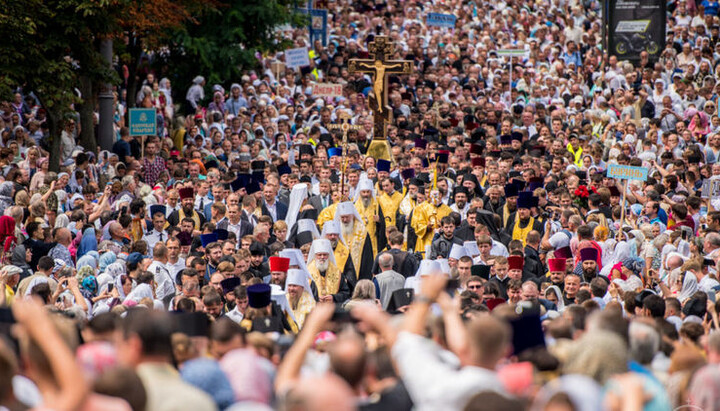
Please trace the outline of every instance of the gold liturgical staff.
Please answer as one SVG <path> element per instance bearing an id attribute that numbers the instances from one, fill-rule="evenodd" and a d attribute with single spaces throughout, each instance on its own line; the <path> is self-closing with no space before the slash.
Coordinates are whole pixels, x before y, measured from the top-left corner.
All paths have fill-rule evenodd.
<path id="1" fill-rule="evenodd" d="M 346 168 L 347 164 L 347 154 L 348 142 L 347 138 L 349 130 L 359 130 L 363 127 L 359 125 L 351 125 L 351 116 L 346 111 L 342 111 L 338 117 L 339 124 L 331 124 L 327 127 L 332 130 L 339 130 L 343 133 L 342 152 L 341 181 L 341 197 L 344 197 L 345 189 L 344 190 Z"/>
<path id="2" fill-rule="evenodd" d="M 387 89 L 387 74 L 410 74 L 412 70 L 412 62 L 407 60 L 389 60 L 394 53 L 394 47 L 387 36 L 378 36 L 368 45 L 368 51 L 373 59 L 350 59 L 348 67 L 350 73 L 360 72 L 373 76 L 373 86 L 369 101 L 370 108 L 374 113 L 373 138 L 366 154 L 377 159 L 391 160 L 389 145 L 386 138 L 386 125 L 392 121 L 392 108 L 387 105 L 388 94 Z"/>

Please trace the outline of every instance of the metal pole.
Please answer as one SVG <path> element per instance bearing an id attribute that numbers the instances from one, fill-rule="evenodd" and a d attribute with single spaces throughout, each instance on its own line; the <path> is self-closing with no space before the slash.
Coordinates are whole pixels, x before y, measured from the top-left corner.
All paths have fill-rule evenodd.
<path id="1" fill-rule="evenodd" d="M 99 102 L 99 116 L 98 133 L 99 145 L 102 150 L 111 150 L 115 141 L 113 125 L 114 119 L 114 97 L 112 91 L 112 85 L 107 83 L 102 86 L 98 96 Z M 109 69 L 112 69 L 113 44 L 111 39 L 105 39 L 101 41 L 100 48 L 101 53 Z"/>
<path id="2" fill-rule="evenodd" d="M 513 70 L 512 65 L 512 55 L 510 55 L 509 60 L 509 85 L 508 102 L 508 106 L 509 108 L 512 104 L 512 74 Z"/>

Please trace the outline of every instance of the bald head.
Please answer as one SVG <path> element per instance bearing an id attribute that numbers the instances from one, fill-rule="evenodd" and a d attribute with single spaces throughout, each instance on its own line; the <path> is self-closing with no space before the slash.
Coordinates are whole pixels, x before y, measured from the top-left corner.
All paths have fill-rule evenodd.
<path id="1" fill-rule="evenodd" d="M 680 255 L 673 255 L 667 258 L 667 266 L 668 270 L 672 270 L 676 268 L 678 268 L 682 266 L 684 262 Z"/>
<path id="2" fill-rule="evenodd" d="M 321 377 L 301 379 L 298 383 L 288 394 L 285 408 L 289 410 L 300 411 L 320 410 L 349 411 L 356 409 L 353 393 L 348 384 L 339 377 L 333 374 L 327 374 Z"/>
<path id="3" fill-rule="evenodd" d="M 60 228 L 56 231 L 55 236 L 55 241 L 63 245 L 68 246 L 70 243 L 72 239 L 71 232 L 66 228 Z"/>
<path id="4" fill-rule="evenodd" d="M 108 228 L 108 231 L 111 236 L 120 236 L 121 234 L 122 227 L 120 223 L 116 222 L 112 222 Z"/>
<path id="5" fill-rule="evenodd" d="M 335 373 L 341 377 L 352 387 L 359 387 L 362 381 L 364 375 L 366 355 L 364 343 L 362 339 L 355 335 L 344 335 L 339 338 L 331 347 L 329 352 L 331 368 Z"/>

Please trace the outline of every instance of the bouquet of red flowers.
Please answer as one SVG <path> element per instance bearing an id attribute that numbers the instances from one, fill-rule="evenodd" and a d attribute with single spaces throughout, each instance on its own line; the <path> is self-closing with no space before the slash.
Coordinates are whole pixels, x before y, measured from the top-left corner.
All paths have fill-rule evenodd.
<path id="1" fill-rule="evenodd" d="M 588 187 L 584 185 L 580 185 L 575 189 L 573 193 L 574 197 L 575 197 L 573 201 L 576 206 L 582 209 L 587 210 L 588 206 L 588 198 L 590 194 Z"/>

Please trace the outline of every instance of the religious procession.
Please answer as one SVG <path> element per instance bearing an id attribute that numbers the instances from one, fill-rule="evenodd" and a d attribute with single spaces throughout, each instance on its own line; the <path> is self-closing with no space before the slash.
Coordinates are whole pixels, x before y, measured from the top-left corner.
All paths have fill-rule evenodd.
<path id="1" fill-rule="evenodd" d="M 274 29 L 291 47 L 261 54 L 236 79 L 205 72 L 182 84 L 171 66 L 153 65 L 163 53 L 144 51 L 142 70 L 129 69 L 122 59 L 108 59 L 120 80 L 104 90 L 112 101 L 109 124 L 102 103 L 58 121 L 41 88 L 19 82 L 0 104 L 0 260 L 0 410 L 229 410 L 398 410 L 536 410 L 551 411 L 720 410 L 720 119 L 717 108 L 720 91 L 720 4 L 715 0 L 625 1 L 381 1 L 316 0 L 309 3 L 310 26 L 283 25 Z M 85 128 L 104 129 L 111 130 L 110 146 L 83 147 Z"/>

